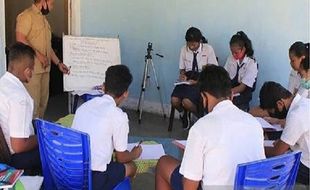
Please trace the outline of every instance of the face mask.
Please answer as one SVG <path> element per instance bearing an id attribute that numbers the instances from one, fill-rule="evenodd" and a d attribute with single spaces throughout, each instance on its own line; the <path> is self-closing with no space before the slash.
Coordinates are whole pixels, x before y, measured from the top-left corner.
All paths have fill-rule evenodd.
<path id="1" fill-rule="evenodd" d="M 310 88 L 310 80 L 307 80 L 303 78 L 302 80 L 301 78 L 300 86 L 305 89 L 309 90 Z"/>
<path id="2" fill-rule="evenodd" d="M 285 119 L 287 115 L 288 111 L 285 106 L 284 106 L 282 110 L 283 111 L 279 111 L 279 110 L 276 106 L 275 111 L 274 113 L 269 113 L 270 116 L 276 118 L 281 119 Z"/>
<path id="3" fill-rule="evenodd" d="M 47 5 L 46 10 L 42 5 L 41 11 L 42 15 L 46 15 L 49 14 L 49 8 L 47 2 L 48 1 L 44 1 L 46 2 L 46 7 Z"/>

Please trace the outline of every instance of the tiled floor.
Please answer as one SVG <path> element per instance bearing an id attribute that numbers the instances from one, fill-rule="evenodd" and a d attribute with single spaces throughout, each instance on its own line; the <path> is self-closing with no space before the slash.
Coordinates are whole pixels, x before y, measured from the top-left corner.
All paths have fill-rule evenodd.
<path id="1" fill-rule="evenodd" d="M 169 138 L 182 139 L 186 139 L 187 135 L 188 135 L 188 131 L 184 131 L 181 126 L 181 122 L 178 120 L 174 120 L 174 126 L 172 132 L 168 132 L 167 129 L 169 121 L 169 118 L 164 119 L 163 116 L 143 112 L 142 121 L 140 125 L 138 122 L 138 113 L 134 110 L 125 110 L 127 113 L 130 121 L 129 126 L 130 124 L 130 136 L 155 137 Z M 55 121 L 64 116 L 68 114 L 68 99 L 66 94 L 61 95 L 57 95 L 50 97 L 48 107 L 44 118 L 50 121 Z M 150 173 L 139 174 L 134 180 L 132 184 L 133 190 L 143 190 L 147 189 L 150 190 L 155 189 L 155 184 L 154 180 L 155 180 L 154 172 L 148 172 Z"/>

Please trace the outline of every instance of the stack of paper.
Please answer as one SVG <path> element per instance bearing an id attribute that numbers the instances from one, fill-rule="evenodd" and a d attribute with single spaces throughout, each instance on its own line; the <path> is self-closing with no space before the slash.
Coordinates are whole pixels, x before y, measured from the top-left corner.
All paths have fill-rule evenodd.
<path id="1" fill-rule="evenodd" d="M 178 81 L 174 83 L 175 86 L 180 85 L 187 84 L 185 85 L 190 85 L 190 82 L 186 81 Z"/>
<path id="2" fill-rule="evenodd" d="M 165 155 L 164 149 L 162 145 L 163 144 L 141 144 L 142 148 L 142 152 L 138 160 L 147 160 L 158 159 L 162 156 Z M 136 146 L 137 146 L 137 143 L 129 143 L 127 147 L 127 150 L 130 151 Z"/>
<path id="3" fill-rule="evenodd" d="M 264 130 L 265 129 L 269 129 L 275 131 L 282 131 L 283 129 L 280 124 L 278 124 L 272 125 L 262 118 L 260 117 L 256 117 L 256 118 L 262 126 Z"/>
<path id="4" fill-rule="evenodd" d="M 264 147 L 274 147 L 273 143 L 276 141 L 272 140 L 264 140 Z"/>

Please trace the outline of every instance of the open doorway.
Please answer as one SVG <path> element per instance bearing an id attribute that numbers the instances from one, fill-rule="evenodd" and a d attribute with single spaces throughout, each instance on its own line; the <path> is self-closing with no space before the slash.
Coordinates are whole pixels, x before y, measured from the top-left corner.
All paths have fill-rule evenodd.
<path id="1" fill-rule="evenodd" d="M 62 59 L 62 34 L 68 34 L 68 7 L 69 9 L 68 2 L 70 0 L 54 0 L 54 8 L 47 17 L 52 29 L 52 45 L 55 52 L 60 59 Z M 5 0 L 5 30 L 6 48 L 16 42 L 15 35 L 16 18 L 18 14 L 32 5 L 33 0 Z M 63 83 L 62 74 L 54 64 L 52 64 L 50 75 L 50 96 L 58 94 L 63 93 Z"/>

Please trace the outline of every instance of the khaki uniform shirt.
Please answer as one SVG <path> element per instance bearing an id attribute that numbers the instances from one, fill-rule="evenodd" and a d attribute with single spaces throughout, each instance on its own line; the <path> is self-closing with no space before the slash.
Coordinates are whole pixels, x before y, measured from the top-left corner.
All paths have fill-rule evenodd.
<path id="1" fill-rule="evenodd" d="M 19 32 L 26 36 L 27 41 L 28 41 L 33 48 L 41 53 L 47 57 L 50 63 L 51 57 L 51 49 L 52 51 L 51 42 L 51 29 L 49 24 L 46 18 L 37 7 L 33 4 L 31 7 L 25 10 L 20 14 L 17 17 L 16 32 Z M 36 57 L 35 60 L 34 73 L 40 73 L 49 72 L 50 70 L 50 66 L 48 66 L 45 70 L 40 62 Z"/>

